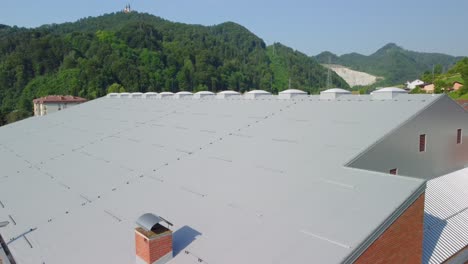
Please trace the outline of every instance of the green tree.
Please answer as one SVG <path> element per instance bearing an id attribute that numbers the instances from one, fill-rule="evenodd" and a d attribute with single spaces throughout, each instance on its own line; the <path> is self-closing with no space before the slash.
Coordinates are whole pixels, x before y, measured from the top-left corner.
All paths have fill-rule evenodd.
<path id="1" fill-rule="evenodd" d="M 5 117 L 6 121 L 7 124 L 15 122 L 26 118 L 31 116 L 30 112 L 23 110 L 14 110 L 6 115 Z"/>
<path id="2" fill-rule="evenodd" d="M 450 83 L 445 80 L 441 79 L 437 79 L 434 83 L 435 87 L 435 93 L 440 93 L 444 91 L 448 91 L 448 87 L 449 88 L 451 87 L 451 83 Z"/>
<path id="3" fill-rule="evenodd" d="M 126 92 L 125 88 L 121 85 L 117 83 L 113 83 L 112 85 L 108 86 L 107 91 L 107 93 L 121 93 Z"/>
<path id="4" fill-rule="evenodd" d="M 438 64 L 434 66 L 434 75 L 439 75 L 443 73 L 443 66 L 440 64 Z"/>
<path id="5" fill-rule="evenodd" d="M 419 87 L 417 87 L 410 91 L 410 94 L 419 94 L 426 93 L 425 91 L 421 90 L 421 88 Z"/>

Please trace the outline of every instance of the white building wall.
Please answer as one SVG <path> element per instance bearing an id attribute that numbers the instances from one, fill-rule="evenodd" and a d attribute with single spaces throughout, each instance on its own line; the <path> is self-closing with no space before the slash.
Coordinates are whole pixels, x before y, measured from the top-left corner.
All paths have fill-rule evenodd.
<path id="1" fill-rule="evenodd" d="M 420 178 L 431 179 L 464 168 L 468 163 L 468 116 L 464 109 L 447 96 L 443 96 L 418 115 L 414 117 L 386 136 L 352 160 L 346 165 L 351 167 L 388 173 L 392 169 L 398 169 L 398 174 Z M 426 134 L 426 151 L 422 152 L 419 151 L 419 138 L 421 134 Z M 457 145 L 457 129 L 462 129 L 462 143 Z M 362 136 L 365 136 L 366 132 L 362 131 Z"/>
<path id="2" fill-rule="evenodd" d="M 60 111 L 68 108 L 69 107 L 80 104 L 79 102 L 63 102 L 57 103 L 53 102 L 55 103 L 42 103 L 34 104 L 34 112 L 35 116 L 43 116 L 52 113 Z"/>

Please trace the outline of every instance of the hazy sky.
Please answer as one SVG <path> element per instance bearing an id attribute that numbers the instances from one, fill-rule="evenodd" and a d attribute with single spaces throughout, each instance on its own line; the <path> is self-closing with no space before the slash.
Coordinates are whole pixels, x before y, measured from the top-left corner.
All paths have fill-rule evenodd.
<path id="1" fill-rule="evenodd" d="M 172 21 L 210 25 L 217 24 L 226 21 L 234 21 L 246 27 L 270 44 L 274 42 L 280 42 L 311 55 L 315 55 L 326 50 L 339 54 L 354 52 L 371 54 L 386 43 L 393 42 L 407 49 L 421 51 L 446 53 L 451 55 L 468 56 L 468 0 L 341 0 L 285 0 L 281 1 L 253 0 L 235 0 L 230 1 L 214 0 L 85 0 L 76 1 L 56 0 L 3 0 L 0 9 L 0 24 L 34 27 L 45 24 L 73 21 L 83 17 L 100 15 L 121 10 L 128 3 L 137 11 L 150 13 Z"/>

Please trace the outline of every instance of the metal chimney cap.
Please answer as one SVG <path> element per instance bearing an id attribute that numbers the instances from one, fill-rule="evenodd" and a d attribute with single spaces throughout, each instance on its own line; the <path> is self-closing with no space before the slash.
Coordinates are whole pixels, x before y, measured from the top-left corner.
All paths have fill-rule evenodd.
<path id="1" fill-rule="evenodd" d="M 157 224 L 161 222 L 164 222 L 171 226 L 172 226 L 172 223 L 169 222 L 163 218 L 159 216 L 155 215 L 151 213 L 147 213 L 145 214 L 144 214 L 137 219 L 136 224 L 142 227 L 147 230 L 152 230 L 153 227 Z"/>

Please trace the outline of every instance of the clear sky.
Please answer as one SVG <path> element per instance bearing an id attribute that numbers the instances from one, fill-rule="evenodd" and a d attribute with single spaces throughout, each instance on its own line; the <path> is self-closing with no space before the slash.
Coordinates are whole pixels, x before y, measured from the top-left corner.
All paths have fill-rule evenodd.
<path id="1" fill-rule="evenodd" d="M 73 21 L 83 17 L 94 16 L 121 10 L 128 3 L 137 11 L 150 13 L 172 21 L 209 25 L 216 24 L 227 21 L 234 21 L 246 27 L 270 44 L 280 42 L 313 56 L 326 50 L 339 54 L 354 52 L 369 55 L 387 43 L 393 42 L 407 49 L 419 51 L 438 52 L 460 56 L 468 56 L 468 0 L 303 0 L 284 0 L 280 1 L 254 0 L 233 0 L 229 1 L 215 0 L 85 0 L 75 1 L 55 0 L 3 0 L 0 6 L 0 24 L 34 27 L 45 24 Z"/>

